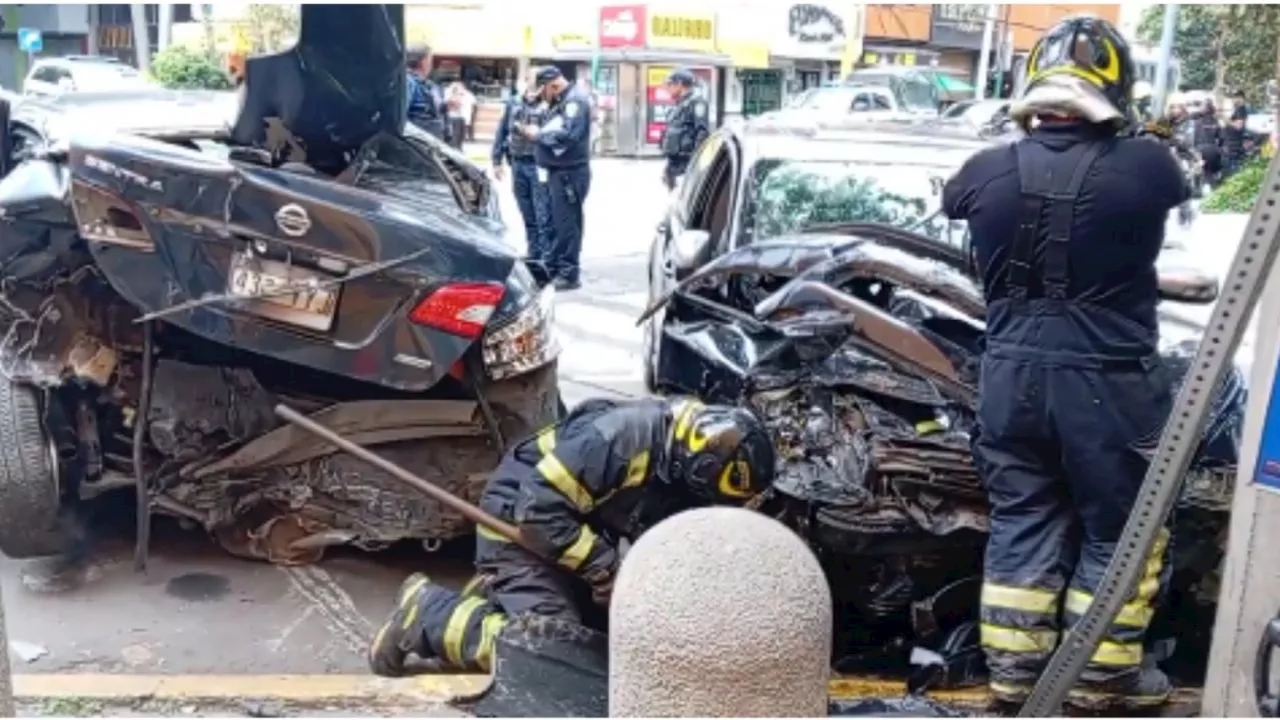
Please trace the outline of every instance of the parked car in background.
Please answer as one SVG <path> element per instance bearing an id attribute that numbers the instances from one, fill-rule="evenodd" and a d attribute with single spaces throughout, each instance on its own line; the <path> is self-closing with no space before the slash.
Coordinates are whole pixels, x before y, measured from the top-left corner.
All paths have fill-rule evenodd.
<path id="1" fill-rule="evenodd" d="M 963 127 L 978 132 L 989 131 L 993 128 L 998 126 L 1003 119 L 1008 117 L 1010 101 L 1006 99 L 990 99 L 986 100 L 964 100 L 956 103 L 947 108 L 941 115 L 941 120 L 947 125 Z"/>
<path id="2" fill-rule="evenodd" d="M 843 84 L 819 87 L 808 90 L 798 96 L 781 112 L 789 114 L 809 114 L 814 113 L 825 116 L 843 116 L 849 114 L 865 114 L 880 117 L 888 115 L 912 115 L 911 111 L 900 104 L 894 94 L 888 87 L 862 84 Z"/>
<path id="3" fill-rule="evenodd" d="M 73 92 L 104 92 L 122 90 L 137 90 L 158 87 L 135 69 L 112 58 L 86 55 L 75 55 L 58 58 L 42 59 L 35 62 L 24 81 L 22 90 L 24 94 L 37 96 L 54 97 Z"/>

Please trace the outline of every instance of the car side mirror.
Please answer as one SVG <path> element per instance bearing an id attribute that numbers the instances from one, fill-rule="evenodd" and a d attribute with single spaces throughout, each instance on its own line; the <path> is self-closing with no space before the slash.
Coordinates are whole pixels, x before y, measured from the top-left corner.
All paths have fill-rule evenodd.
<path id="1" fill-rule="evenodd" d="M 1192 304 L 1207 305 L 1215 302 L 1219 293 L 1218 279 L 1190 270 L 1182 271 L 1161 271 L 1158 276 L 1158 291 L 1161 299 Z"/>
<path id="2" fill-rule="evenodd" d="M 855 101 L 852 106 L 852 112 L 865 112 L 869 110 L 870 106 L 867 102 L 863 101 Z"/>
<path id="3" fill-rule="evenodd" d="M 695 229 L 686 229 L 673 238 L 671 249 L 671 256 L 674 267 L 677 271 L 687 271 L 695 269 L 705 263 L 711 246 L 711 236 L 709 232 Z"/>

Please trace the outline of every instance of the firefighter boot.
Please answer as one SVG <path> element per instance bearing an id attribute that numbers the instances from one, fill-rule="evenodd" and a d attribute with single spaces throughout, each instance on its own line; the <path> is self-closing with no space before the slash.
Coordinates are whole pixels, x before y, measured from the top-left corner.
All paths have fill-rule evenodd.
<path id="1" fill-rule="evenodd" d="M 1098 684 L 1083 682 L 1071 690 L 1067 699 L 1067 704 L 1087 711 L 1139 710 L 1157 707 L 1167 702 L 1172 691 L 1170 681 L 1163 671 L 1153 667 L 1140 669 L 1108 683 Z"/>
<path id="2" fill-rule="evenodd" d="M 377 632 L 368 650 L 368 660 L 372 673 L 385 677 L 396 677 L 404 674 L 406 661 L 410 653 L 427 660 L 432 654 L 421 626 L 421 608 L 429 593 L 436 589 L 424 573 L 414 573 L 403 582 L 397 594 L 395 608 L 387 620 Z"/>

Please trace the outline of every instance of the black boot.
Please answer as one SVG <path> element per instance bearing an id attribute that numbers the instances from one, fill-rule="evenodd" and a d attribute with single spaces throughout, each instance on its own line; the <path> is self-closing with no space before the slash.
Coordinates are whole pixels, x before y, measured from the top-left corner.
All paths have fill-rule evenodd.
<path id="1" fill-rule="evenodd" d="M 1170 697 L 1172 687 L 1165 673 L 1155 667 L 1144 668 L 1107 683 L 1094 683 L 1082 682 L 1070 691 L 1066 703 L 1074 707 L 1090 711 L 1106 711 L 1118 709 L 1133 710 L 1147 709 L 1163 705 Z"/>
<path id="2" fill-rule="evenodd" d="M 101 572 L 92 562 L 90 533 L 87 522 L 80 507 L 74 505 L 64 509 L 59 521 L 62 526 L 66 542 L 62 553 L 56 556 L 30 560 L 20 571 L 21 582 L 28 591 L 43 594 L 59 594 L 73 591 L 97 579 Z"/>
<path id="3" fill-rule="evenodd" d="M 432 653 L 426 642 L 421 623 L 421 606 L 425 597 L 434 587 L 426 574 L 414 573 L 403 582 L 397 594 L 395 609 L 376 634 L 368 649 L 368 660 L 372 673 L 385 677 L 404 676 L 406 661 L 411 653 L 425 660 L 431 657 Z"/>

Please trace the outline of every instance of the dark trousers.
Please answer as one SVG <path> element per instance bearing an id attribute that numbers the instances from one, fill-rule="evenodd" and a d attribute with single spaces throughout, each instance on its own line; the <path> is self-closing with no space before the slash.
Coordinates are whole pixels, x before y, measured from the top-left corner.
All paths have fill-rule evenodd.
<path id="1" fill-rule="evenodd" d="M 462 149 L 466 134 L 467 126 L 464 118 L 450 117 L 448 120 L 450 129 L 449 134 L 449 141 L 456 149 Z"/>
<path id="2" fill-rule="evenodd" d="M 550 199 L 552 233 L 553 239 L 548 265 L 552 276 L 572 282 L 580 281 L 580 258 L 584 228 L 584 204 L 590 189 L 591 173 L 589 166 L 583 165 L 574 168 L 562 169 L 549 169 L 547 186 Z"/>
<path id="3" fill-rule="evenodd" d="M 663 178 L 664 184 L 668 190 L 673 190 L 679 177 L 685 174 L 690 160 L 690 156 L 668 156 L 664 171 Z"/>
<path id="4" fill-rule="evenodd" d="M 1066 629 L 1088 609 L 1137 497 L 1152 453 L 1171 409 L 1172 393 L 1168 376 L 1157 357 L 1122 360 L 1087 351 L 1089 340 L 1069 315 L 1042 315 L 1026 320 L 1024 338 L 991 337 L 983 360 L 980 380 L 979 429 L 973 444 L 975 461 L 990 498 L 990 528 L 981 605 L 981 637 L 996 690 L 1014 691 L 1032 686 Z M 1167 532 L 1147 562 L 1144 576 L 1092 658 L 1081 682 L 1121 691 L 1136 679 L 1143 660 L 1143 641 L 1161 585 L 1167 577 Z M 1029 346 L 1029 337 L 1059 345 L 1057 352 Z M 1075 341 L 1057 342 L 1066 333 L 1077 333 Z"/>
<path id="5" fill-rule="evenodd" d="M 498 634 L 513 616 L 529 613 L 581 624 L 578 600 L 591 594 L 585 583 L 569 572 L 554 567 L 523 549 L 479 527 L 477 542 L 476 577 L 460 592 L 436 586 L 423 596 L 419 609 L 421 636 L 419 643 L 446 664 L 457 668 L 489 671 L 492 666 L 493 649 Z"/>
<path id="6" fill-rule="evenodd" d="M 513 159 L 512 164 L 513 186 L 514 193 L 524 224 L 528 258 L 548 265 L 552 241 L 551 213 L 548 189 L 547 185 L 539 181 L 536 164 L 531 159 Z"/>

